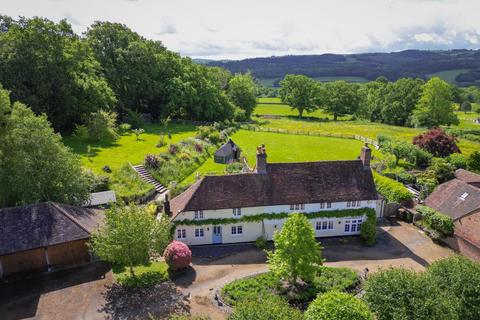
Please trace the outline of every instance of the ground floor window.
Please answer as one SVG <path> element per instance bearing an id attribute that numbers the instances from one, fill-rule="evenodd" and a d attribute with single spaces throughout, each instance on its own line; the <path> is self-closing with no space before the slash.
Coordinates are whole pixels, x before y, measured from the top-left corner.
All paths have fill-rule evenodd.
<path id="1" fill-rule="evenodd" d="M 195 238 L 203 238 L 204 236 L 204 229 L 202 228 L 196 228 L 195 231 Z"/>
<path id="2" fill-rule="evenodd" d="M 345 226 L 344 231 L 347 232 L 354 232 L 361 231 L 361 229 L 362 219 L 359 219 L 355 220 L 346 220 L 345 222 Z"/>
<path id="3" fill-rule="evenodd" d="M 186 239 L 186 229 L 177 229 L 177 239 Z"/>
<path id="4" fill-rule="evenodd" d="M 320 230 L 324 231 L 325 230 L 333 230 L 334 228 L 334 221 L 332 220 L 327 220 L 323 221 L 317 221 L 316 224 L 316 230 L 320 231 Z"/>
<path id="5" fill-rule="evenodd" d="M 239 225 L 240 226 L 232 226 L 231 229 L 231 234 L 234 235 L 239 235 L 243 234 L 243 226 Z"/>

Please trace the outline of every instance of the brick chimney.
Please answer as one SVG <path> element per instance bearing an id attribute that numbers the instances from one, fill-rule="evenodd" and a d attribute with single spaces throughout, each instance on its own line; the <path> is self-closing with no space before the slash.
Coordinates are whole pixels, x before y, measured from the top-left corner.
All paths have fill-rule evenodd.
<path id="1" fill-rule="evenodd" d="M 172 214 L 170 205 L 169 196 L 168 194 L 165 194 L 165 197 L 163 207 L 164 211 L 163 209 L 165 215 L 170 216 Z"/>
<path id="2" fill-rule="evenodd" d="M 263 143 L 262 146 L 257 147 L 256 156 L 256 165 L 255 172 L 261 174 L 266 174 L 267 172 L 267 156 L 265 146 Z"/>
<path id="3" fill-rule="evenodd" d="M 361 150 L 360 159 L 365 167 L 370 167 L 371 155 L 371 149 L 369 148 L 367 143 L 365 143 L 365 147 L 364 145 Z"/>

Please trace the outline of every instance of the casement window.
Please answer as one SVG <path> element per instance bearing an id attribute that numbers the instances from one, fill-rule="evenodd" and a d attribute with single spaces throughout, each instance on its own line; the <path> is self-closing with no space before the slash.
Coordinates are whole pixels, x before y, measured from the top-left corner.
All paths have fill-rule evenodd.
<path id="1" fill-rule="evenodd" d="M 357 201 L 356 204 L 357 207 L 360 207 L 361 205 L 361 201 Z"/>
<path id="2" fill-rule="evenodd" d="M 233 208 L 233 216 L 237 217 L 241 216 L 241 208 Z"/>
<path id="3" fill-rule="evenodd" d="M 324 221 L 317 221 L 316 224 L 315 229 L 319 231 L 332 230 L 334 229 L 334 221 L 332 220 L 326 220 Z"/>
<path id="4" fill-rule="evenodd" d="M 295 206 L 296 205 L 292 204 L 290 206 L 290 210 L 294 210 Z"/>
<path id="5" fill-rule="evenodd" d="M 177 229 L 177 239 L 186 239 L 186 229 Z"/>
<path id="6" fill-rule="evenodd" d="M 195 231 L 195 238 L 203 238 L 204 236 L 204 229 L 202 228 L 196 228 Z"/>
<path id="7" fill-rule="evenodd" d="M 345 223 L 345 227 L 344 231 L 347 232 L 356 232 L 361 231 L 362 218 L 357 220 L 346 220 Z"/>
<path id="8" fill-rule="evenodd" d="M 320 209 L 324 209 L 325 207 L 325 203 L 321 202 L 323 203 L 320 203 Z"/>
<path id="9" fill-rule="evenodd" d="M 237 226 L 232 226 L 231 229 L 231 234 L 234 235 L 242 235 L 243 233 L 243 226 L 239 225 Z"/>
<path id="10" fill-rule="evenodd" d="M 194 219 L 203 219 L 204 217 L 204 215 L 203 210 L 196 210 L 194 213 Z"/>
<path id="11" fill-rule="evenodd" d="M 351 207 L 351 202 L 349 201 L 347 201 L 347 207 Z"/>
<path id="12" fill-rule="evenodd" d="M 290 206 L 290 210 L 304 210 L 305 208 L 305 204 L 291 204 Z"/>
<path id="13" fill-rule="evenodd" d="M 332 206 L 331 202 L 327 202 L 326 204 L 327 208 L 331 208 L 331 204 Z"/>

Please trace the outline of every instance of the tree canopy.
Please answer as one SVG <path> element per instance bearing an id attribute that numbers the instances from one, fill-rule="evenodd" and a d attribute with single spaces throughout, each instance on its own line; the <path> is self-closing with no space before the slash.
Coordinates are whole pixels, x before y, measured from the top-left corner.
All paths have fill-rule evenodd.
<path id="1" fill-rule="evenodd" d="M 281 87 L 280 92 L 281 101 L 289 105 L 290 105 L 292 109 L 298 110 L 300 119 L 302 117 L 304 111 L 311 112 L 318 108 L 319 88 L 319 84 L 312 79 L 302 75 L 287 75 L 280 83 Z"/>
<path id="2" fill-rule="evenodd" d="M 359 87 L 355 84 L 348 83 L 344 81 L 335 81 L 330 83 L 326 83 L 323 87 L 322 93 L 320 99 L 322 108 L 327 112 L 333 115 L 335 121 L 339 116 L 343 116 L 347 114 L 353 114 L 357 110 L 359 103 L 359 97 L 357 93 L 358 88 Z"/>

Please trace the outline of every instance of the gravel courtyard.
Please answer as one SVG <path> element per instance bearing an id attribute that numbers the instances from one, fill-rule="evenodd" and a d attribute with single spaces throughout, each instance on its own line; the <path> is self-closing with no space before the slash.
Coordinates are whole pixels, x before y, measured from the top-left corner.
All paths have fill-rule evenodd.
<path id="1" fill-rule="evenodd" d="M 186 273 L 176 278 L 173 283 L 159 285 L 142 296 L 136 291 L 122 292 L 113 282 L 112 274 L 105 265 L 98 264 L 76 269 L 68 270 L 42 277 L 9 284 L 0 284 L 0 319 L 21 319 L 25 318 L 46 319 L 138 319 L 150 313 L 165 315 L 171 312 L 182 311 L 205 315 L 209 314 L 212 319 L 225 319 L 225 314 L 214 306 L 212 302 L 216 290 L 232 280 L 252 274 L 268 270 L 265 253 L 249 245 L 229 245 L 231 246 L 199 247 L 194 249 L 195 258 L 192 268 Z M 328 266 L 346 266 L 362 272 L 367 267 L 372 273 L 379 268 L 391 266 L 403 266 L 417 270 L 421 270 L 430 263 L 436 260 L 454 254 L 450 249 L 438 245 L 416 228 L 403 222 L 396 222 L 379 228 L 378 243 L 373 247 L 363 247 L 358 238 L 348 237 L 346 243 L 338 238 L 322 239 L 324 257 Z"/>

